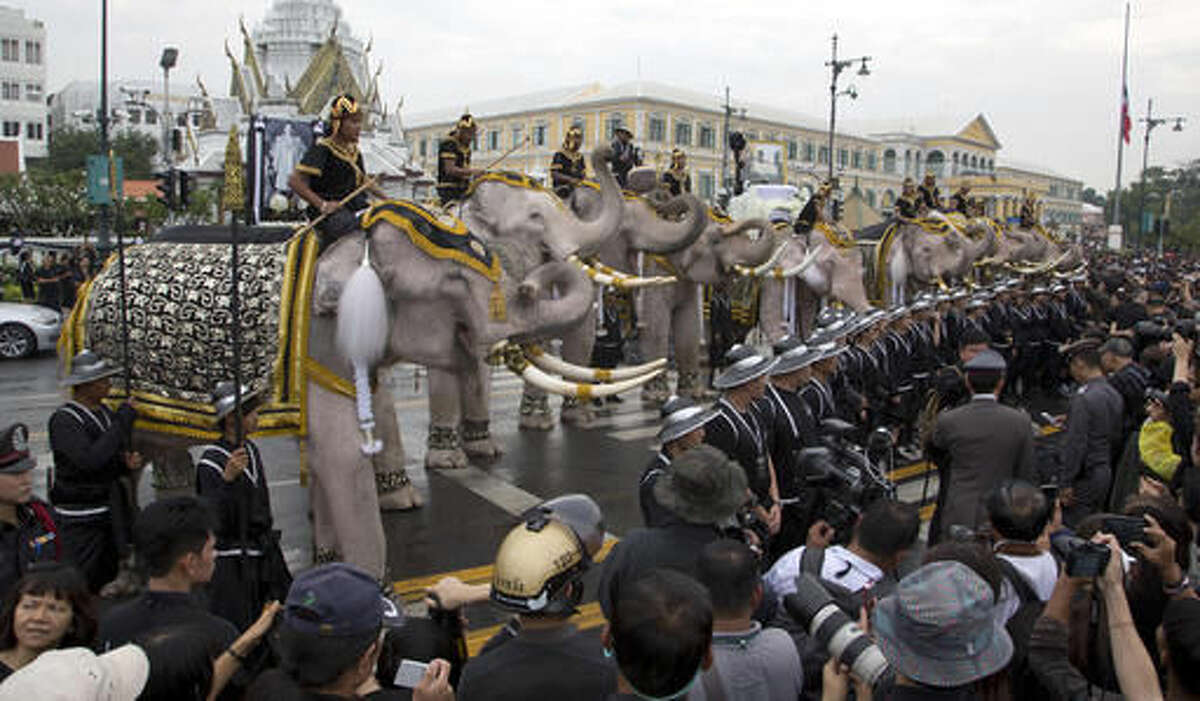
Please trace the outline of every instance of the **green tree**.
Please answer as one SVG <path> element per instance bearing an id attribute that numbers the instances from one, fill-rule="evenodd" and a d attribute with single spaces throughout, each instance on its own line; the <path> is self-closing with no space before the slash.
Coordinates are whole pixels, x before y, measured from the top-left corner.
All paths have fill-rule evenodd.
<path id="1" fill-rule="evenodd" d="M 1127 240 L 1133 243 L 1140 235 L 1142 247 L 1149 248 L 1157 246 L 1158 236 L 1152 225 L 1143 232 L 1138 220 L 1143 210 L 1152 221 L 1169 220 L 1169 231 L 1163 235 L 1164 250 L 1191 251 L 1200 250 L 1200 159 L 1195 159 L 1176 169 L 1148 168 L 1144 178 L 1134 182 L 1120 192 L 1121 212 L 1121 223 L 1127 233 Z M 1111 221 L 1113 194 L 1110 190 L 1105 209 L 1107 221 Z"/>
<path id="2" fill-rule="evenodd" d="M 1081 200 L 1086 203 L 1102 207 L 1106 205 L 1106 198 L 1091 187 L 1086 187 L 1081 194 Z"/>
<path id="3" fill-rule="evenodd" d="M 51 133 L 48 148 L 48 156 L 36 169 L 46 173 L 54 174 L 85 170 L 87 156 L 100 153 L 97 133 L 92 130 L 83 130 L 70 127 L 60 127 Z M 158 145 L 154 138 L 136 131 L 127 130 L 115 134 L 111 142 L 113 150 L 124 161 L 124 174 L 127 179 L 147 179 L 152 177 Z"/>

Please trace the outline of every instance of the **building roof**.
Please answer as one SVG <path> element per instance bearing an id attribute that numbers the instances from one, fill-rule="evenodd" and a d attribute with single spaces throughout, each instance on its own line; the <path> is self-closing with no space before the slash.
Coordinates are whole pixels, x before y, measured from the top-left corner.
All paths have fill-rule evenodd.
<path id="1" fill-rule="evenodd" d="M 998 160 L 997 165 L 997 169 L 1006 169 L 1019 171 L 1036 175 L 1046 176 L 1078 183 L 1082 183 L 1081 179 L 1075 178 L 1058 172 L 1039 164 L 1009 158 L 1005 157 Z"/>

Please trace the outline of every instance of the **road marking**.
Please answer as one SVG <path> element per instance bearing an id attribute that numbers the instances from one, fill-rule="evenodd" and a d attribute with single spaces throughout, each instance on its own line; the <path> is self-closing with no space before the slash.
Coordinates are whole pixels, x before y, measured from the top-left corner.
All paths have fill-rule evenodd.
<path id="1" fill-rule="evenodd" d="M 512 484 L 496 477 L 474 466 L 469 466 L 465 469 L 445 470 L 441 474 L 458 482 L 472 492 L 512 515 L 518 516 L 530 508 L 543 502 L 543 499 Z"/>
<path id="2" fill-rule="evenodd" d="M 591 630 L 599 627 L 606 622 L 598 603 L 594 602 L 579 606 L 579 614 L 569 620 L 580 630 Z M 476 656 L 489 639 L 501 630 L 508 623 L 503 623 L 468 632 L 466 638 L 469 657 Z"/>
<path id="3" fill-rule="evenodd" d="M 641 440 L 656 436 L 660 428 L 656 425 L 641 427 L 609 432 L 608 435 L 613 438 L 622 441 L 630 441 Z"/>

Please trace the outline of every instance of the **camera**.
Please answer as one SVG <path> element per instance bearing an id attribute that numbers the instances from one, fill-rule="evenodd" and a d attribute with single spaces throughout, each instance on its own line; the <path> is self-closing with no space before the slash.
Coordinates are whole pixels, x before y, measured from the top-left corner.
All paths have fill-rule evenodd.
<path id="1" fill-rule="evenodd" d="M 796 580 L 796 593 L 784 597 L 784 605 L 789 615 L 803 626 L 808 634 L 835 659 L 848 666 L 856 677 L 874 688 L 892 675 L 889 665 L 882 652 L 866 633 L 842 609 L 818 578 L 809 573 L 802 573 Z"/>
<path id="2" fill-rule="evenodd" d="M 1100 576 L 1108 565 L 1111 554 L 1111 550 L 1105 545 L 1091 542 L 1075 536 L 1063 536 L 1052 540 L 1052 546 L 1055 551 L 1065 562 L 1065 569 L 1068 576 L 1090 578 Z"/>
<path id="3" fill-rule="evenodd" d="M 1102 531 L 1111 534 L 1117 538 L 1118 542 L 1123 550 L 1128 550 L 1132 543 L 1138 543 L 1149 544 L 1145 531 L 1146 522 L 1143 518 L 1130 516 L 1112 516 L 1103 518 Z"/>
<path id="4" fill-rule="evenodd" d="M 1194 319 L 1184 319 L 1177 322 L 1173 331 L 1188 340 L 1195 341 L 1197 337 L 1197 321 Z"/>

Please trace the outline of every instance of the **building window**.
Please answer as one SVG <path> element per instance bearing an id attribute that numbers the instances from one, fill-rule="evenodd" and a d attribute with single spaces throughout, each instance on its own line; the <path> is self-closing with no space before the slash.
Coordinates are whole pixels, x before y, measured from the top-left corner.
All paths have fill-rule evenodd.
<path id="1" fill-rule="evenodd" d="M 18 39 L 2 39 L 0 42 L 0 57 L 3 61 L 10 62 L 17 62 L 21 59 L 19 57 L 20 43 Z"/>
<path id="2" fill-rule="evenodd" d="M 926 172 L 932 173 L 935 177 L 940 178 L 944 175 L 945 158 L 944 154 L 940 151 L 935 150 L 930 152 L 926 158 Z"/>
<path id="3" fill-rule="evenodd" d="M 3 137 L 20 137 L 20 122 L 10 121 L 5 121 L 3 124 Z"/>
<path id="4" fill-rule="evenodd" d="M 428 152 L 428 141 L 425 137 L 419 140 L 418 148 L 418 152 L 420 157 L 426 157 Z"/>
<path id="5" fill-rule="evenodd" d="M 488 132 L 487 139 L 487 150 L 499 150 L 500 134 L 499 130 L 492 130 Z"/>
<path id="6" fill-rule="evenodd" d="M 27 83 L 25 87 L 26 96 L 26 100 L 30 102 L 36 102 L 40 103 L 43 99 L 42 85 L 38 83 Z"/>
<path id="7" fill-rule="evenodd" d="M 158 116 L 156 111 L 152 109 L 147 109 L 144 114 L 145 120 L 146 125 L 153 125 L 157 124 L 158 120 Z"/>
<path id="8" fill-rule="evenodd" d="M 610 141 L 615 138 L 615 133 L 617 128 L 623 126 L 623 115 L 620 113 L 611 113 L 605 120 L 605 140 Z"/>
<path id="9" fill-rule="evenodd" d="M 43 140 L 43 125 L 40 123 L 26 123 L 26 139 L 33 140 Z"/>
<path id="10" fill-rule="evenodd" d="M 0 95 L 5 100 L 20 100 L 20 85 L 18 82 L 4 81 L 0 90 Z"/>
<path id="11" fill-rule="evenodd" d="M 814 144 L 810 141 L 804 143 L 804 161 L 808 162 L 812 162 L 814 157 Z"/>
<path id="12" fill-rule="evenodd" d="M 660 116 L 650 116 L 648 126 L 648 140 L 651 142 L 662 143 L 665 139 L 666 124 L 664 118 Z"/>
<path id="13" fill-rule="evenodd" d="M 795 160 L 798 155 L 798 147 L 797 143 L 793 140 L 789 140 L 787 143 L 787 158 L 790 160 Z"/>
<path id="14" fill-rule="evenodd" d="M 715 148 L 715 129 L 710 125 L 705 124 L 700 126 L 699 133 L 699 146 L 702 148 L 711 149 Z"/>
<path id="15" fill-rule="evenodd" d="M 829 150 L 827 146 L 821 146 L 818 150 L 818 163 L 823 164 L 828 164 L 830 161 L 830 154 Z"/>
<path id="16" fill-rule="evenodd" d="M 33 64 L 42 64 L 42 54 L 40 41 L 25 41 L 26 57 L 26 63 Z"/>
<path id="17" fill-rule="evenodd" d="M 888 149 L 884 151 L 883 162 L 883 169 L 885 173 L 894 173 L 896 170 L 896 153 L 894 149 Z"/>
<path id="18" fill-rule="evenodd" d="M 866 192 L 866 196 L 867 202 L 869 207 L 874 208 L 876 201 L 876 195 L 874 190 L 869 190 L 869 188 Z"/>
<path id="19" fill-rule="evenodd" d="M 518 126 L 511 129 L 511 148 L 518 148 L 523 145 L 524 135 L 523 127 Z"/>
<path id="20" fill-rule="evenodd" d="M 713 174 L 708 172 L 701 172 L 698 176 L 699 197 L 703 199 L 711 199 L 715 193 L 715 179 Z"/>
<path id="21" fill-rule="evenodd" d="M 867 169 L 870 171 L 875 171 L 877 167 L 877 154 L 873 151 L 867 152 Z"/>
<path id="22" fill-rule="evenodd" d="M 546 134 L 547 128 L 545 124 L 534 125 L 532 132 L 532 140 L 534 146 L 542 147 L 546 145 Z"/>
<path id="23" fill-rule="evenodd" d="M 692 146 L 692 126 L 690 122 L 684 121 L 676 121 L 675 126 L 675 144 L 681 146 Z"/>
<path id="24" fill-rule="evenodd" d="M 852 167 L 855 169 L 862 169 L 862 152 L 859 148 L 853 151 L 852 158 Z"/>
<path id="25" fill-rule="evenodd" d="M 141 110 L 136 109 L 132 109 L 128 111 L 128 120 L 130 124 L 136 125 L 141 123 L 141 118 L 142 114 Z"/>
<path id="26" fill-rule="evenodd" d="M 840 168 L 846 168 L 848 161 L 848 150 L 844 148 L 838 149 L 838 159 L 837 163 Z"/>

